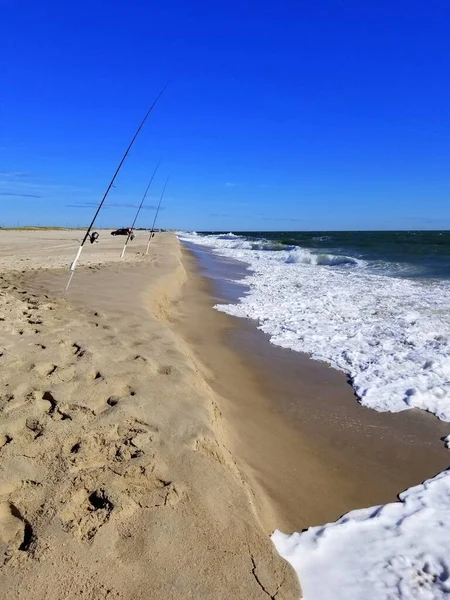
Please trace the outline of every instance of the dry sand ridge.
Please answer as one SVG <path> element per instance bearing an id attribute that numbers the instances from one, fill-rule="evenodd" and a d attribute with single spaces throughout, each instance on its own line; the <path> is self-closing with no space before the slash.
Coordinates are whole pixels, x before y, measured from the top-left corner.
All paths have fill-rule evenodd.
<path id="1" fill-rule="evenodd" d="M 146 237 L 139 235 L 124 264 L 117 263 L 123 241 L 108 238 L 106 243 L 87 248 L 84 259 L 90 266 L 78 268 L 68 299 L 60 299 L 68 273 L 54 268 L 70 262 L 76 242 L 49 257 L 46 245 L 57 245 L 78 232 L 44 232 L 24 233 L 21 239 L 32 255 L 27 262 L 19 247 L 15 261 L 7 260 L 7 247 L 12 248 L 9 233 L 0 241 L 1 273 L 0 320 L 1 332 L 0 387 L 0 586 L 4 600 L 25 598 L 154 599 L 297 599 L 300 595 L 295 576 L 289 566 L 277 555 L 259 517 L 252 488 L 227 448 L 219 401 L 204 379 L 204 368 L 170 325 L 169 317 L 187 276 L 180 259 L 179 243 L 171 233 L 156 236 L 150 257 L 142 258 Z"/>

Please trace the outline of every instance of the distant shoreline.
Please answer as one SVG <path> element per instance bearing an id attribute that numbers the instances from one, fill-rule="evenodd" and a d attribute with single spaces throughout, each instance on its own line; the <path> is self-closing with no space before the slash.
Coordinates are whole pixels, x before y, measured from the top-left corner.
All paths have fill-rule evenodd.
<path id="1" fill-rule="evenodd" d="M 278 523 L 271 521 L 274 527 L 288 531 L 299 531 L 307 527 L 335 520 L 350 510 L 395 501 L 398 493 L 431 477 L 448 467 L 448 451 L 439 440 L 448 433 L 448 424 L 422 411 L 412 410 L 400 413 L 379 413 L 358 404 L 345 375 L 300 353 L 273 346 L 266 335 L 256 329 L 256 322 L 237 318 L 212 310 L 214 302 L 229 302 L 231 298 L 220 298 L 217 286 L 199 266 L 197 257 L 209 250 L 198 247 L 198 251 L 184 250 L 184 260 L 190 273 L 186 285 L 188 291 L 182 304 L 189 315 L 185 325 L 186 333 L 213 374 L 213 386 L 217 386 L 218 393 L 226 398 L 234 435 L 235 451 L 243 460 L 268 497 L 277 515 Z M 220 267 L 223 280 L 233 277 L 233 268 L 226 268 L 226 262 Z M 208 261 L 221 263 L 221 258 L 209 252 Z"/>

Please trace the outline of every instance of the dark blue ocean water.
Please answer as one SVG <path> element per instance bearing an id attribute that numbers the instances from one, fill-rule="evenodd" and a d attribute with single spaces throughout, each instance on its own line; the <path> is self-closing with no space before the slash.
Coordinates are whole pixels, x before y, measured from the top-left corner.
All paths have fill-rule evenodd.
<path id="1" fill-rule="evenodd" d="M 265 240 L 272 243 L 266 248 L 273 250 L 298 246 L 307 249 L 314 254 L 326 256 L 337 257 L 336 264 L 345 264 L 345 257 L 363 261 L 367 268 L 374 272 L 403 277 L 450 279 L 450 231 L 353 231 L 349 232 L 325 231 L 308 232 L 294 231 L 262 231 L 258 232 L 234 231 L 233 234 L 242 236 L 251 241 L 259 242 Z M 352 267 L 351 259 L 347 266 Z"/>

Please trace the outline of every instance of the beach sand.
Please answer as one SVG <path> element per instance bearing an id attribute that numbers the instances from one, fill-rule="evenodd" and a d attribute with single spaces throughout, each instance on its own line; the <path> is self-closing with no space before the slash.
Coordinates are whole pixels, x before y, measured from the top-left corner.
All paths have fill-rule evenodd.
<path id="1" fill-rule="evenodd" d="M 81 232 L 75 231 L 0 232 L 0 316 L 2 328 L 0 366 L 0 585 L 2 598 L 173 599 L 295 599 L 301 595 L 293 570 L 275 553 L 266 524 L 272 521 L 270 505 L 258 498 L 244 469 L 240 468 L 228 446 L 228 432 L 217 395 L 208 382 L 209 372 L 173 324 L 180 318 L 179 301 L 186 275 L 177 238 L 170 234 L 156 235 L 149 258 L 144 257 L 146 234 L 138 234 L 121 265 L 118 259 L 124 240 L 101 231 L 100 244 L 86 246 L 66 300 L 61 297 Z"/>
<path id="2" fill-rule="evenodd" d="M 201 275 L 195 257 L 171 234 L 157 234 L 148 257 L 144 257 L 147 235 L 139 232 L 122 263 L 118 262 L 124 239 L 101 232 L 100 244 L 86 246 L 67 298 L 61 298 L 81 232 L 75 231 L 0 232 L 2 354 L 0 413 L 0 584 L 3 598 L 99 598 L 299 599 L 301 594 L 294 572 L 275 552 L 269 537 L 275 527 L 288 532 L 332 521 L 349 510 L 395 500 L 396 494 L 447 467 L 448 453 L 438 439 L 449 432 L 446 425 L 423 413 L 380 414 L 359 406 L 343 374 L 298 353 L 273 347 L 251 321 L 236 319 L 211 308 L 220 297 L 209 279 Z"/>
<path id="3" fill-rule="evenodd" d="M 208 369 L 207 381 L 218 395 L 226 426 L 227 442 L 241 469 L 248 476 L 259 500 L 260 515 L 268 532 L 276 528 L 289 533 L 333 521 L 351 510 L 395 501 L 400 492 L 433 476 L 449 467 L 449 454 L 441 439 L 449 433 L 448 424 L 425 412 L 415 409 L 399 413 L 379 413 L 359 405 L 344 373 L 312 360 L 307 355 L 274 346 L 252 320 L 240 319 L 210 309 L 216 302 L 231 302 L 229 290 L 220 290 L 210 277 L 198 276 L 203 272 L 191 252 L 184 249 L 184 262 L 189 274 L 179 308 L 179 324 L 185 337 Z M 199 249 L 200 264 L 206 263 L 207 269 L 219 271 L 221 278 L 227 279 L 227 263 L 209 269 L 210 258 L 202 259 L 203 249 Z M 228 276 L 236 276 L 236 267 L 232 266 Z"/>

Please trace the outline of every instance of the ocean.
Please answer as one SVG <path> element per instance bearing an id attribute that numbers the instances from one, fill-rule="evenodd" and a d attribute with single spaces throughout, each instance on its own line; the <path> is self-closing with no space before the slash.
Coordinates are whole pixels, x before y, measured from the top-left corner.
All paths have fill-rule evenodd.
<path id="1" fill-rule="evenodd" d="M 444 421 L 450 420 L 450 231 L 349 232 L 282 232 L 178 232 L 181 240 L 209 250 L 213 254 L 240 262 L 248 275 L 233 281 L 234 297 L 214 307 L 231 315 L 255 320 L 255 324 L 266 333 L 273 344 L 304 353 L 346 373 L 360 403 L 377 411 L 398 412 L 416 408 L 431 412 Z M 272 539 L 278 551 L 294 568 L 300 578 L 304 600 L 347 600 L 409 598 L 444 599 L 450 595 L 450 546 L 447 533 L 450 525 L 450 469 L 399 494 L 399 502 L 354 510 L 337 521 L 291 534 L 274 531 Z M 241 293 L 235 294 L 235 285 L 241 285 Z M 450 435 L 444 440 L 450 446 Z"/>
<path id="2" fill-rule="evenodd" d="M 450 231 L 396 231 L 390 232 L 225 232 L 179 233 L 180 239 L 210 248 L 213 253 L 246 263 L 249 275 L 241 281 L 246 287 L 237 303 L 225 304 L 215 307 L 232 315 L 254 319 L 274 344 L 309 354 L 313 359 L 323 361 L 346 373 L 361 404 L 376 410 L 397 412 L 411 408 L 420 408 L 431 412 L 441 419 L 450 421 Z"/>
<path id="3" fill-rule="evenodd" d="M 305 261 L 311 260 L 318 264 L 334 266 L 344 265 L 364 267 L 374 272 L 395 276 L 450 279 L 450 231 L 408 231 L 316 232 L 265 232 L 232 232 L 238 237 L 254 244 L 256 249 L 286 250 L 300 248 L 307 250 L 311 256 L 305 255 Z M 203 235 L 218 235 L 223 239 L 230 233 L 203 232 Z"/>

